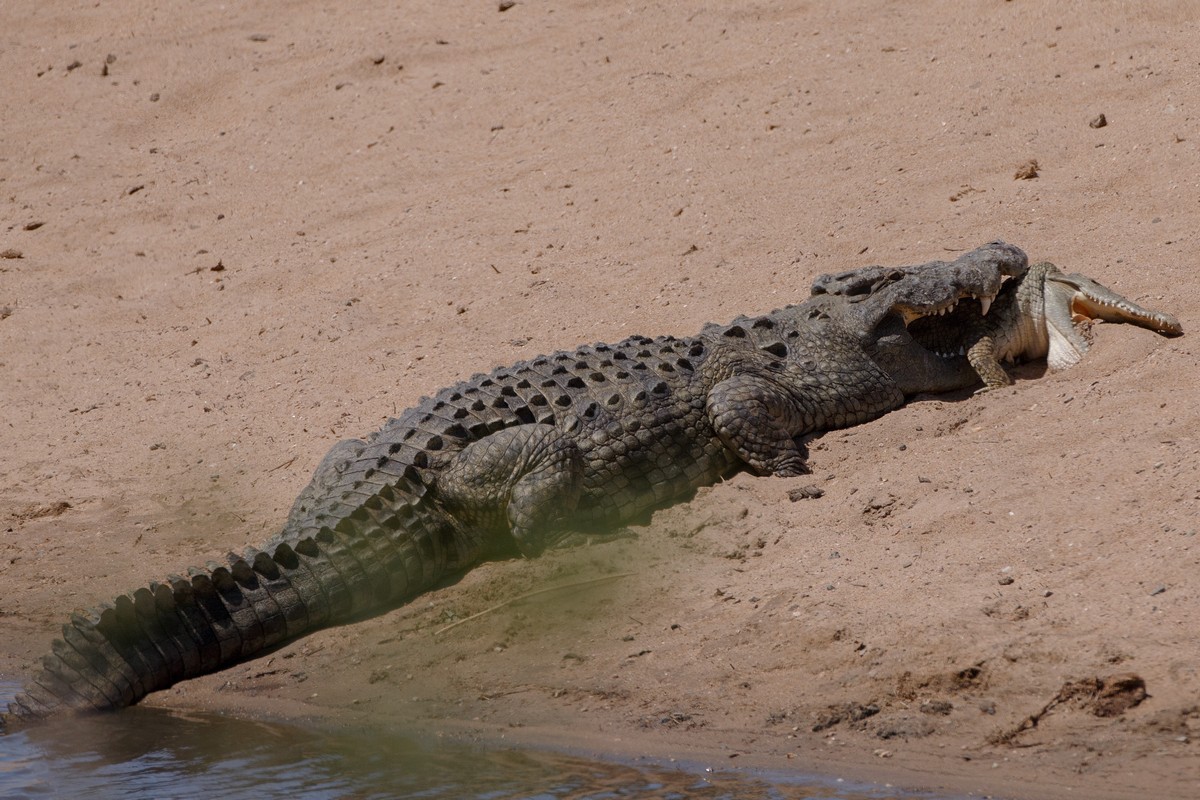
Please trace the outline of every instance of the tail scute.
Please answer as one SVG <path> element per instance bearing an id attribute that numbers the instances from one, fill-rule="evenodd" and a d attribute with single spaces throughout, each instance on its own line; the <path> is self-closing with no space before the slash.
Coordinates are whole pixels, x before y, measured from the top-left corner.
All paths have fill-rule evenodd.
<path id="1" fill-rule="evenodd" d="M 157 631 L 163 638 L 158 640 L 160 648 L 171 663 L 171 673 L 177 680 L 185 676 L 199 674 L 199 650 L 197 641 L 185 628 L 176 611 L 171 591 L 161 584 L 153 583 L 147 588 L 140 588 L 134 594 L 134 601 L 143 629 Z"/>
<path id="2" fill-rule="evenodd" d="M 70 621 L 63 629 L 63 639 L 94 662 L 100 659 L 97 669 L 121 692 L 122 698 L 128 698 L 129 705 L 144 697 L 148 691 L 143 685 L 136 669 L 121 655 L 107 638 L 99 631 L 98 626 L 101 616 L 99 612 L 93 611 L 86 614 L 73 614 Z"/>
<path id="3" fill-rule="evenodd" d="M 210 574 L 198 569 L 190 569 L 193 596 L 220 644 L 220 664 L 231 663 L 246 653 L 255 651 L 263 637 L 261 626 L 254 611 L 240 594 L 228 570 L 216 564 Z"/>
<path id="4" fill-rule="evenodd" d="M 132 599 L 127 595 L 119 595 L 109 607 L 101 612 L 97 630 L 108 639 L 120 654 L 135 670 L 140 677 L 147 693 L 163 685 L 168 672 L 166 662 L 163 656 L 141 629 Z"/>
<path id="5" fill-rule="evenodd" d="M 289 640 L 314 627 L 310 624 L 307 605 L 293 584 L 275 561 L 266 553 L 251 549 L 247 551 L 245 558 L 249 558 L 254 580 L 273 601 L 278 610 L 279 621 L 282 623 L 278 641 Z M 239 563 L 245 563 L 244 559 L 239 559 Z"/>
<path id="6" fill-rule="evenodd" d="M 256 615 L 262 638 L 253 649 L 254 652 L 277 644 L 285 639 L 287 635 L 286 621 L 279 606 L 260 581 L 251 566 L 243 558 L 239 558 L 228 568 L 234 584 L 228 593 L 222 592 L 222 600 L 236 602 Z M 251 652 L 244 648 L 243 656 L 248 656 Z"/>
<path id="7" fill-rule="evenodd" d="M 292 602 L 297 603 L 305 612 L 307 619 L 306 624 L 312 629 L 323 627 L 330 622 L 334 615 L 331 598 L 325 586 L 341 586 L 342 580 L 336 577 L 336 573 L 326 573 L 323 581 L 317 566 L 308 559 L 302 559 L 292 547 L 285 542 L 277 546 L 269 559 L 282 579 L 287 581 L 294 595 Z"/>
<path id="8" fill-rule="evenodd" d="M 192 581 L 177 575 L 172 575 L 167 578 L 170 585 L 170 592 L 178 617 L 193 638 L 198 644 L 199 674 L 204 674 L 215 670 L 222 662 L 221 655 L 222 647 L 214 629 L 198 603 L 193 586 Z"/>
<path id="9" fill-rule="evenodd" d="M 87 710 L 104 707 L 103 700 L 95 688 L 89 683 L 81 678 L 77 672 L 55 655 L 47 655 L 42 658 L 42 669 L 33 680 L 35 684 L 70 707 L 79 710 Z"/>
<path id="10" fill-rule="evenodd" d="M 52 642 L 52 656 L 64 665 L 67 669 L 59 669 L 60 673 L 71 677 L 73 684 L 80 687 L 88 694 L 89 701 L 97 708 L 110 707 L 121 702 L 121 693 L 105 675 L 105 673 L 97 670 L 97 662 L 90 660 L 65 640 L 59 639 Z M 47 671 L 55 671 L 56 665 L 48 655 L 42 660 L 43 668 Z M 102 667 L 108 666 L 102 659 L 98 659 Z"/>
<path id="11" fill-rule="evenodd" d="M 135 591 L 132 596 L 132 605 L 133 617 L 129 622 L 135 640 L 148 642 L 148 649 L 156 653 L 161 659 L 163 672 L 161 680 L 171 683 L 186 675 L 184 657 L 172 636 L 165 629 L 157 614 L 157 610 L 153 595 L 148 588 L 143 587 Z"/>

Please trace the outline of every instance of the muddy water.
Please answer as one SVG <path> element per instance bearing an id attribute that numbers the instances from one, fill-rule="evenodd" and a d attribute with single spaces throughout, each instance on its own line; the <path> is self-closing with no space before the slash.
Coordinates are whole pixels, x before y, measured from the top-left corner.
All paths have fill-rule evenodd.
<path id="1" fill-rule="evenodd" d="M 927 795 L 900 795 L 885 787 L 851 786 L 833 779 L 804 778 L 707 771 L 704 766 L 638 765 L 596 761 L 554 753 L 483 748 L 382 734 L 378 731 L 334 732 L 206 715 L 185 715 L 154 709 L 133 708 L 114 715 L 52 722 L 0 735 L 0 798 L 82 798 L 86 800 L 153 798 L 306 798 L 404 798 L 504 800 L 511 798 L 589 800 L 671 798 L 767 798 L 782 800 L 859 800 Z M 7 702 L 18 687 L 12 682 L 0 682 L 0 702 Z"/>

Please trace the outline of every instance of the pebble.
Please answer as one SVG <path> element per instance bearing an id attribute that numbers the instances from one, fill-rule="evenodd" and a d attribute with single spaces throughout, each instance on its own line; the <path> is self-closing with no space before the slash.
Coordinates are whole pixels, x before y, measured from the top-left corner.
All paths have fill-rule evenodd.
<path id="1" fill-rule="evenodd" d="M 997 580 L 1000 585 L 1010 585 L 1014 582 L 1014 578 L 1008 575 L 1004 575 Z"/>
<path id="2" fill-rule="evenodd" d="M 788 491 L 788 499 L 792 502 L 796 502 L 807 499 L 816 499 L 824 496 L 824 490 L 817 486 L 813 485 L 802 487 Z"/>
<path id="3" fill-rule="evenodd" d="M 1032 159 L 1019 166 L 1014 175 L 1014 179 L 1019 180 L 1030 180 L 1039 177 L 1039 165 L 1036 159 Z"/>

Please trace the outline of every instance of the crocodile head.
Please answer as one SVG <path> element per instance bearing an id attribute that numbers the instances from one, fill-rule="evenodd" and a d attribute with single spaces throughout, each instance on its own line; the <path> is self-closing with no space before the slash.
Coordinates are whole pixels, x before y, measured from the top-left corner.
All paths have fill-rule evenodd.
<path id="1" fill-rule="evenodd" d="M 1029 264 L 1026 255 L 1018 248 L 997 240 L 967 253 L 952 262 L 939 261 L 916 266 L 892 268 L 870 267 L 817 278 L 811 290 L 817 303 L 823 297 L 836 298 L 840 305 L 829 303 L 830 313 L 838 315 L 843 329 L 858 337 L 862 348 L 885 371 L 905 394 L 950 391 L 972 385 L 977 380 L 966 359 L 960 355 L 943 356 L 923 338 L 914 337 L 909 328 L 926 319 L 940 319 L 954 314 L 962 301 L 970 301 L 976 314 L 985 313 L 1000 292 L 1005 279 L 1023 276 Z"/>
<path id="2" fill-rule="evenodd" d="M 1181 324 L 1171 315 L 1144 308 L 1093 280 L 1078 273 L 1064 274 L 1051 263 L 1038 264 L 1040 274 L 1044 270 L 1042 289 L 1042 322 L 1046 329 L 1048 341 L 1046 356 L 1051 369 L 1064 369 L 1077 363 L 1088 350 L 1089 343 L 1080 328 L 1094 320 L 1132 324 L 1155 331 L 1166 336 L 1177 336 L 1183 333 Z M 1021 310 L 1024 315 L 1032 316 L 1036 310 L 1036 304 L 1028 303 Z"/>

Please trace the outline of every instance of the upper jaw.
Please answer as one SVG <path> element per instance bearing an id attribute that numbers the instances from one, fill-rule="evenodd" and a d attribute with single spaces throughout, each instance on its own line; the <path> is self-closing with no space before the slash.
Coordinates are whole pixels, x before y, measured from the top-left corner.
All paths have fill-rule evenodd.
<path id="1" fill-rule="evenodd" d="M 900 269 L 890 282 L 881 288 L 880 297 L 890 304 L 889 311 L 901 314 L 907 322 L 923 317 L 948 314 L 964 299 L 977 300 L 981 310 L 985 315 L 999 293 L 1006 278 L 1022 276 L 1028 270 L 1028 259 L 1024 252 L 1014 246 L 996 241 L 964 254 L 952 262 L 937 262 Z"/>
<path id="2" fill-rule="evenodd" d="M 998 240 L 963 254 L 953 261 L 934 261 L 918 265 L 894 267 L 870 266 L 839 273 L 819 276 L 812 285 L 811 295 L 834 295 L 843 297 L 852 303 L 868 302 L 881 297 L 900 302 L 926 314 L 967 295 L 995 297 L 1004 278 L 1021 276 L 1028 270 L 1028 257 L 1018 248 Z"/>
<path id="3" fill-rule="evenodd" d="M 998 293 L 998 290 L 989 294 L 977 294 L 973 292 L 962 292 L 947 302 L 932 305 L 916 306 L 910 303 L 897 303 L 892 310 L 902 316 L 906 325 L 920 318 L 932 316 L 942 316 L 953 312 L 961 301 L 968 298 L 978 302 L 982 313 L 985 317 Z"/>

